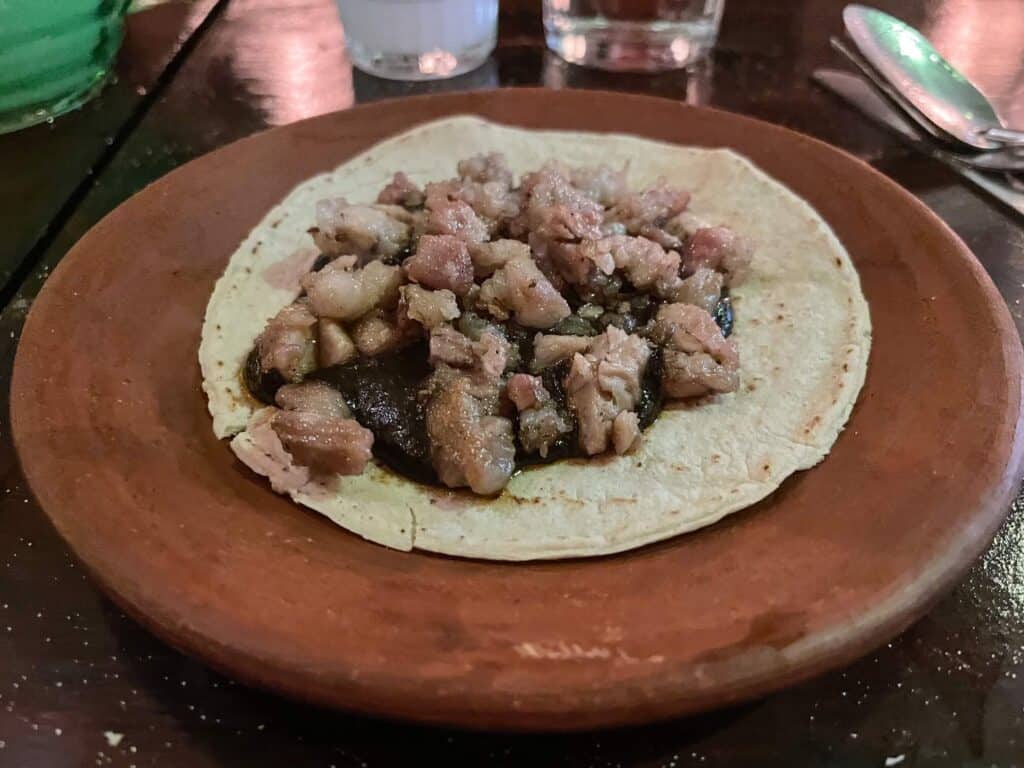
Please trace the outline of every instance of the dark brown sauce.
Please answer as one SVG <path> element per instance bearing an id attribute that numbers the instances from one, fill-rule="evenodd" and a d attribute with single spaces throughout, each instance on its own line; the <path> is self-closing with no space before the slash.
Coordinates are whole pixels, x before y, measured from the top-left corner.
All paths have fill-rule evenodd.
<path id="1" fill-rule="evenodd" d="M 361 358 L 345 364 L 317 370 L 306 378 L 326 383 L 341 393 L 358 421 L 374 433 L 373 454 L 384 464 L 398 473 L 418 482 L 440 485 L 430 459 L 430 442 L 427 435 L 424 405 L 421 395 L 433 370 L 428 359 L 429 351 L 427 341 L 420 342 L 371 358 Z M 548 367 L 539 374 L 545 387 L 561 411 L 574 425 L 573 429 L 550 446 L 547 457 L 525 452 L 517 442 L 516 469 L 569 459 L 590 459 L 579 448 L 577 431 L 564 387 L 571 362 L 567 360 Z M 653 349 L 641 383 L 641 394 L 636 410 L 641 430 L 650 427 L 665 406 L 661 384 L 662 354 L 660 349 Z M 246 362 L 244 379 L 249 392 L 260 401 L 273 406 L 275 391 L 286 382 L 278 371 L 261 372 L 257 351 L 254 347 Z M 528 371 L 533 355 L 534 331 L 508 322 L 504 327 L 506 337 L 518 353 L 517 370 Z M 720 299 L 713 315 L 725 336 L 730 336 L 734 313 L 726 290 Z M 513 415 L 514 432 L 518 435 L 518 417 Z M 648 316 L 654 311 L 644 307 Z"/>
<path id="2" fill-rule="evenodd" d="M 398 472 L 420 482 L 437 485 L 438 481 L 430 459 L 430 443 L 427 435 L 424 409 L 420 394 L 433 370 L 428 361 L 428 346 L 426 342 L 419 343 L 371 358 L 360 358 L 351 362 L 314 371 L 308 378 L 329 384 L 342 394 L 358 422 L 375 434 L 373 453 L 383 463 Z"/>
<path id="3" fill-rule="evenodd" d="M 275 367 L 266 372 L 261 368 L 258 350 L 255 346 L 247 357 L 243 372 L 244 383 L 250 394 L 258 400 L 269 405 L 275 405 L 275 394 L 280 387 L 287 383 L 283 375 Z"/>

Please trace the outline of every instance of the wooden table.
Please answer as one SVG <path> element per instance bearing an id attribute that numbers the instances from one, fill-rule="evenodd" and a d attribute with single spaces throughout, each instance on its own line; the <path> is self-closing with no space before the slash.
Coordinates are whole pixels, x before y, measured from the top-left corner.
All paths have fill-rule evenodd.
<path id="1" fill-rule="evenodd" d="M 568 736 L 486 735 L 412 727 L 317 710 L 239 686 L 159 643 L 122 614 L 96 590 L 28 495 L 3 423 L 0 434 L 0 740 L 0 766 L 376 766 L 418 762 L 474 766 L 552 765 L 627 766 L 1009 766 L 1024 765 L 1024 501 L 1020 498 L 992 547 L 959 587 L 899 639 L 850 667 L 755 703 L 705 716 L 638 729 Z M 988 269 L 1024 330 L 1024 237 L 1021 221 L 932 161 L 916 155 L 808 83 L 813 67 L 839 64 L 826 40 L 840 29 L 840 0 L 729 0 L 718 46 L 710 60 L 686 74 L 615 76 L 567 66 L 544 51 L 537 2 L 504 3 L 499 49 L 482 69 L 452 81 L 428 85 L 385 82 L 350 69 L 333 0 L 174 0 L 130 17 L 116 83 L 85 109 L 46 125 L 0 138 L 0 346 L 0 376 L 5 404 L 13 354 L 25 314 L 51 268 L 87 229 L 126 197 L 182 162 L 258 130 L 380 98 L 435 91 L 521 85 L 637 91 L 743 112 L 815 135 L 863 158 L 917 194 L 957 231 Z M 878 4 L 923 29 L 945 55 L 986 89 L 1011 121 L 1024 126 L 1024 4 L 1017 0 L 890 0 Z"/>

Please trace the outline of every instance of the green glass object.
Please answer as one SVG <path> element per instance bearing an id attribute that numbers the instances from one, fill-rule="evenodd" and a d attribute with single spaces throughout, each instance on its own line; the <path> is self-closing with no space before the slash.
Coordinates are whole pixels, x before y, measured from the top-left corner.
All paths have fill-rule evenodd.
<path id="1" fill-rule="evenodd" d="M 51 119 L 83 104 L 101 90 L 108 77 L 123 36 L 123 19 L 130 0 L 0 0 L 0 133 L 5 133 Z"/>

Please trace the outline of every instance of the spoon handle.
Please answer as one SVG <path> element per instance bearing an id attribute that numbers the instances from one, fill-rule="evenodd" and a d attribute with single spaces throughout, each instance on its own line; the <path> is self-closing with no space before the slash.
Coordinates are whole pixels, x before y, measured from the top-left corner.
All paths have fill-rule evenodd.
<path id="1" fill-rule="evenodd" d="M 935 140 L 946 145 L 959 145 L 954 136 L 937 127 L 875 70 L 873 66 L 857 51 L 848 46 L 842 38 L 833 35 L 830 39 L 831 47 L 846 57 L 851 63 L 855 65 L 880 94 L 890 103 L 892 107 L 911 120 Z"/>
<path id="2" fill-rule="evenodd" d="M 981 132 L 984 137 L 1005 145 L 1014 146 L 1024 146 L 1024 131 L 1017 130 L 999 127 L 992 127 Z"/>

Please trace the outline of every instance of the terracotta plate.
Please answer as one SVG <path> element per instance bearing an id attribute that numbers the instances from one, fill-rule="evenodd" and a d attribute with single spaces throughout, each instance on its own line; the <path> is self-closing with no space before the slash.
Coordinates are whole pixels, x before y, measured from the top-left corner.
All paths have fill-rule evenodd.
<path id="1" fill-rule="evenodd" d="M 62 535 L 117 603 L 166 641 L 243 680 L 324 704 L 424 721 L 520 729 L 572 729 L 664 718 L 750 698 L 847 662 L 896 635 L 966 571 L 1003 520 L 1020 468 L 1021 346 L 1007 310 L 983 269 L 956 236 L 911 195 L 854 158 L 802 135 L 742 117 L 645 97 L 583 92 L 512 90 L 411 99 L 353 109 L 253 136 L 186 165 L 131 199 L 99 223 L 60 264 L 31 310 L 17 356 L 12 395 L 15 440 L 32 489 Z M 684 144 L 733 147 L 810 201 L 833 226 L 860 271 L 875 330 L 867 382 L 847 429 L 824 464 L 789 479 L 773 497 L 709 529 L 616 557 L 535 564 L 501 564 L 395 552 L 366 542 L 274 494 L 211 435 L 196 359 L 201 321 L 212 286 L 241 238 L 294 184 L 415 123 L 460 112 L 527 127 L 629 132 Z"/>

